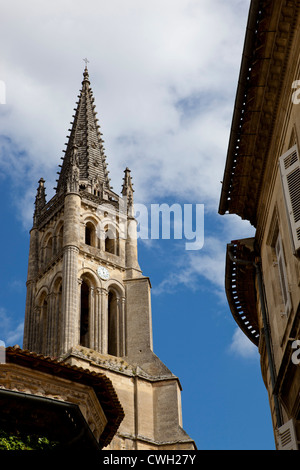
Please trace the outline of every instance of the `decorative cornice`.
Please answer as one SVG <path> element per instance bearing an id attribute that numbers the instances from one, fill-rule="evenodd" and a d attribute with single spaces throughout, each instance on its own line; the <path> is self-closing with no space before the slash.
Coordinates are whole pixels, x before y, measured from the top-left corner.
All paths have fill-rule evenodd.
<path id="1" fill-rule="evenodd" d="M 227 246 L 225 278 L 225 290 L 232 315 L 238 325 L 248 338 L 257 346 L 259 345 L 260 331 L 258 321 L 256 305 L 256 295 L 254 271 L 254 258 L 253 245 L 254 239 L 247 239 L 233 242 Z"/>
<path id="2" fill-rule="evenodd" d="M 252 0 L 249 15 L 241 67 L 233 117 L 219 209 L 219 214 L 234 213 L 249 221 L 255 226 L 257 221 L 256 211 L 258 204 L 267 157 L 277 115 L 289 54 L 299 10 L 298 2 L 292 1 L 273 2 L 262 0 Z"/>

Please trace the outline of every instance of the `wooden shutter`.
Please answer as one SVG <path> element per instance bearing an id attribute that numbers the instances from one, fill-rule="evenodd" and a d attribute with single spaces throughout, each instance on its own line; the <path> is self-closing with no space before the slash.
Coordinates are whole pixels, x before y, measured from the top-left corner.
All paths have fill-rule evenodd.
<path id="1" fill-rule="evenodd" d="M 277 259 L 279 276 L 282 295 L 284 306 L 284 314 L 289 315 L 291 308 L 291 301 L 288 281 L 286 269 L 286 265 L 283 247 L 280 234 L 278 232 L 278 236 L 275 245 L 275 250 Z"/>
<path id="2" fill-rule="evenodd" d="M 294 426 L 294 424 L 293 420 L 291 420 L 286 423 L 280 427 L 279 427 L 277 431 L 278 439 L 278 450 L 298 450 L 298 444 Z"/>
<path id="3" fill-rule="evenodd" d="M 298 149 L 297 145 L 295 145 L 280 157 L 279 161 L 284 193 L 290 225 L 291 233 L 295 251 L 300 250 L 300 162 Z"/>

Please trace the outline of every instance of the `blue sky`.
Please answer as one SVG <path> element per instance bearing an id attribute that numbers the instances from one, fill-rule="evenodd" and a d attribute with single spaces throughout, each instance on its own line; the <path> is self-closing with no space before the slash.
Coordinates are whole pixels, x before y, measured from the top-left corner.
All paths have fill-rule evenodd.
<path id="1" fill-rule="evenodd" d="M 274 449 L 274 442 L 267 395 L 261 376 L 258 353 L 248 340 L 239 332 L 231 316 L 224 292 L 224 264 L 226 244 L 233 239 L 253 235 L 253 228 L 233 216 L 222 217 L 217 214 L 234 102 L 250 0 L 153 0 L 149 2 L 137 0 L 87 0 L 83 10 L 81 2 L 64 0 L 47 2 L 13 0 L 2 6 L 0 37 L 3 47 L 0 62 L 0 81 L 5 83 L 5 104 L 0 104 L 0 151 L 1 243 L 3 247 L 0 292 L 0 339 L 8 345 L 22 343 L 29 237 L 37 182 L 42 175 L 46 181 L 48 199 L 52 196 L 58 167 L 81 83 L 85 56 L 89 59 L 90 78 L 104 140 L 112 187 L 120 193 L 125 166 L 131 169 L 135 192 L 135 202 L 145 204 L 204 204 L 204 245 L 201 250 L 187 251 L 184 240 L 139 240 L 139 261 L 144 274 L 151 278 L 154 351 L 181 381 L 184 428 L 195 440 L 199 449 Z"/>

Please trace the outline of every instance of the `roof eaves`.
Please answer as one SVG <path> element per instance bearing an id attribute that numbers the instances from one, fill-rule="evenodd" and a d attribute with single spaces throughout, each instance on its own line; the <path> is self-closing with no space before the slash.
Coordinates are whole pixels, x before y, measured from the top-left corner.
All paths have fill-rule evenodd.
<path id="1" fill-rule="evenodd" d="M 246 30 L 242 59 L 234 108 L 227 157 L 224 174 L 219 209 L 219 214 L 224 215 L 228 209 L 228 202 L 230 199 L 231 186 L 235 165 L 234 166 L 235 152 L 240 131 L 241 116 L 243 111 L 245 98 L 247 90 L 247 82 L 249 77 L 253 52 L 256 36 L 256 27 L 262 13 L 261 0 L 252 0 L 251 2 Z"/>

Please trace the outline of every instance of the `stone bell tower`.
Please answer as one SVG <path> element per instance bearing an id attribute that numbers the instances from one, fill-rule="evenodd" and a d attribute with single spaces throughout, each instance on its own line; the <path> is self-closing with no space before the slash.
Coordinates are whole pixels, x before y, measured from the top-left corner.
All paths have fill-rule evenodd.
<path id="1" fill-rule="evenodd" d="M 130 170 L 125 168 L 121 195 L 115 194 L 110 185 L 102 137 L 98 123 L 87 67 L 85 67 L 82 84 L 67 145 L 60 170 L 55 194 L 50 201 L 46 202 L 45 181 L 40 179 L 35 202 L 35 209 L 30 237 L 24 339 L 23 348 L 45 355 L 55 357 L 65 362 L 106 374 L 111 379 L 125 412 L 125 417 L 109 449 L 195 449 L 195 445 L 182 428 L 181 407 L 181 389 L 179 381 L 153 352 L 152 343 L 151 300 L 149 278 L 144 276 L 138 263 L 136 226 L 133 203 L 133 188 Z"/>

